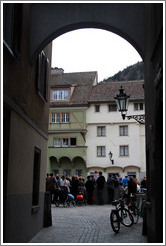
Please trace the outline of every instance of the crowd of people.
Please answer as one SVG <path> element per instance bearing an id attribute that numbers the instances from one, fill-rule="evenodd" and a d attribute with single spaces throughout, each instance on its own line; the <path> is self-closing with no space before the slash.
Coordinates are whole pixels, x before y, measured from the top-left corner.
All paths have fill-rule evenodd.
<path id="1" fill-rule="evenodd" d="M 108 203 L 112 204 L 111 203 L 115 198 L 115 193 L 117 194 L 118 191 L 118 197 L 122 197 L 125 193 L 128 196 L 133 195 L 140 192 L 142 188 L 143 189 L 146 189 L 146 175 L 139 183 L 138 179 L 131 176 L 125 176 L 125 178 L 120 177 L 122 176 L 118 176 L 115 174 L 109 174 L 107 180 L 106 180 L 101 171 L 97 172 L 96 170 L 95 173 L 92 175 L 87 176 L 87 180 L 85 180 L 83 176 L 81 176 L 73 175 L 71 179 L 69 176 L 62 175 L 61 179 L 58 174 L 54 176 L 53 173 L 47 174 L 46 179 L 46 191 L 49 191 L 51 195 L 51 201 L 53 204 L 53 200 L 56 196 L 58 189 L 63 186 L 66 186 L 69 194 L 70 192 L 75 198 L 80 191 L 81 193 L 87 197 L 87 200 L 88 204 L 92 205 L 94 201 L 94 190 L 96 189 L 97 193 L 98 201 L 99 206 L 104 204 L 103 194 L 105 185 L 107 187 L 108 197 Z"/>

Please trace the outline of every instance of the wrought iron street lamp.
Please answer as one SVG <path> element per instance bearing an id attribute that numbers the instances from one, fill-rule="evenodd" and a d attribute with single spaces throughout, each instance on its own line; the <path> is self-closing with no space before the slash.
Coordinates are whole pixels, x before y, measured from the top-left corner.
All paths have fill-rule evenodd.
<path id="1" fill-rule="evenodd" d="M 124 119 L 125 121 L 125 117 L 127 113 L 129 101 L 130 96 L 128 96 L 123 92 L 124 90 L 121 85 L 121 88 L 119 90 L 119 94 L 115 97 L 114 98 L 116 102 L 118 109 L 121 113 L 123 121 Z"/>
<path id="2" fill-rule="evenodd" d="M 113 153 L 110 151 L 108 155 L 109 155 L 110 161 L 112 162 L 112 166 L 114 164 L 114 160 L 112 159 Z"/>
<path id="3" fill-rule="evenodd" d="M 123 121 L 127 117 L 128 120 L 133 119 L 134 119 L 138 122 L 142 124 L 145 124 L 145 114 L 143 115 L 132 115 L 128 116 L 126 115 L 127 113 L 129 101 L 130 96 L 125 94 L 123 91 L 124 91 L 124 90 L 121 85 L 121 88 L 119 90 L 120 93 L 115 97 L 114 98 L 116 102 L 118 109 L 121 113 Z"/>

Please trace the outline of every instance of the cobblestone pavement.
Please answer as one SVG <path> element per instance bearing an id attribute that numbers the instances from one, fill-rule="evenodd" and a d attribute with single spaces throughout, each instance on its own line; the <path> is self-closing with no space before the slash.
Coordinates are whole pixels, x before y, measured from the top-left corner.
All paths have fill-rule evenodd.
<path id="1" fill-rule="evenodd" d="M 52 226 L 43 229 L 33 237 L 29 243 L 62 243 L 60 244 L 67 243 L 106 243 L 110 244 L 117 243 L 147 243 L 147 237 L 142 235 L 142 222 L 140 218 L 138 224 L 132 226 L 128 228 L 122 225 L 118 234 L 114 233 L 111 227 L 109 218 L 112 205 L 93 205 L 81 206 L 73 207 L 73 206 L 65 208 L 61 205 L 60 207 L 55 207 L 55 205 L 52 205 Z"/>

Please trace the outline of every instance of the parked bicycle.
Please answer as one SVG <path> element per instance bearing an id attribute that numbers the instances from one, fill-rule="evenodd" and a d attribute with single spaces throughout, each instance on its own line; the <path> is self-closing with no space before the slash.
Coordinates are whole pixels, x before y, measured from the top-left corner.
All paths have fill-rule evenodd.
<path id="1" fill-rule="evenodd" d="M 134 196 L 129 197 L 131 198 L 131 201 L 128 203 L 127 204 L 128 209 L 130 210 L 133 216 L 134 222 L 134 224 L 137 224 L 139 220 L 139 218 L 141 215 L 141 210 L 142 209 L 138 208 L 135 194 Z"/>
<path id="2" fill-rule="evenodd" d="M 143 198 L 140 206 L 137 205 L 137 200 L 136 195 L 134 195 L 130 197 L 130 202 L 127 203 L 127 206 L 128 208 L 131 212 L 133 216 L 134 220 L 134 224 L 138 223 L 140 217 L 142 217 L 143 219 L 144 208 L 146 205 L 145 201 L 146 202 L 145 197 L 144 200 Z M 144 192 L 145 194 L 145 191 Z"/>
<path id="3" fill-rule="evenodd" d="M 129 209 L 125 207 L 125 203 L 124 203 L 123 199 L 119 199 L 112 202 L 113 203 L 111 204 L 115 206 L 115 209 L 112 209 L 110 215 L 110 221 L 112 228 L 115 233 L 118 233 L 120 229 L 120 223 L 127 227 L 129 227 L 133 225 L 134 221 L 132 214 Z"/>

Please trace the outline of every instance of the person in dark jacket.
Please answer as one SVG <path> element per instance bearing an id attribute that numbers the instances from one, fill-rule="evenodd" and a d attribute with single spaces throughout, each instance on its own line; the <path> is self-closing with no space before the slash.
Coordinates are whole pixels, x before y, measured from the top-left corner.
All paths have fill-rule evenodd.
<path id="1" fill-rule="evenodd" d="M 103 192 L 105 181 L 105 177 L 103 176 L 101 170 L 99 173 L 99 176 L 97 180 L 96 179 L 97 189 L 97 193 L 98 197 L 99 205 L 103 205 L 104 203 L 103 196 Z"/>
<path id="2" fill-rule="evenodd" d="M 92 200 L 94 188 L 94 183 L 92 179 L 92 176 L 88 176 L 87 179 L 86 183 L 85 184 L 86 189 L 87 193 L 87 200 L 88 204 L 92 205 Z"/>
<path id="3" fill-rule="evenodd" d="M 109 200 L 110 201 L 108 201 L 110 205 L 111 203 L 114 199 L 114 186 L 115 180 L 113 175 L 109 174 L 107 181 L 107 188 Z"/>
<path id="4" fill-rule="evenodd" d="M 57 183 L 53 174 L 54 173 L 50 173 L 49 179 L 48 177 L 46 180 L 46 191 L 49 191 L 50 193 L 51 203 L 54 203 L 54 197 L 53 197 L 56 186 L 57 188 Z"/>
<path id="5" fill-rule="evenodd" d="M 76 198 L 76 197 L 78 190 L 79 182 L 78 181 L 78 177 L 79 176 L 75 175 L 72 177 L 71 184 L 71 189 L 70 190 L 72 191 L 70 191 L 72 195 Z"/>
<path id="6" fill-rule="evenodd" d="M 130 198 L 130 196 L 133 192 L 133 177 L 130 177 L 128 183 L 127 182 L 128 190 L 128 198 Z"/>

